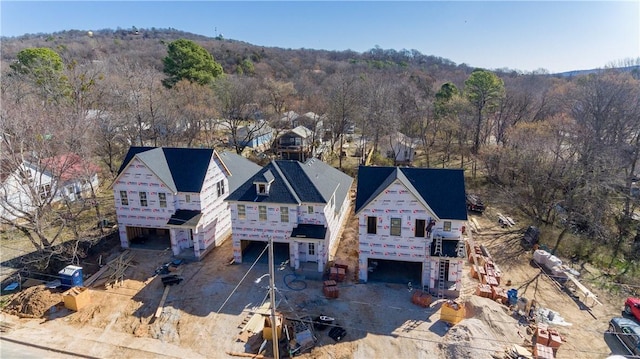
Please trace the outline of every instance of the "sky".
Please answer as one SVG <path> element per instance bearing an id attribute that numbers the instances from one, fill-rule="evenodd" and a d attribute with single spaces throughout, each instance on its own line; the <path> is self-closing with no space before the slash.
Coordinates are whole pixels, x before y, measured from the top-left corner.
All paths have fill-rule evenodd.
<path id="1" fill-rule="evenodd" d="M 51 33 L 66 30 L 132 29 L 171 28 L 212 37 L 217 35 L 265 47 L 298 48 L 364 52 L 376 47 L 398 50 L 417 50 L 422 54 L 443 57 L 456 63 L 489 69 L 511 69 L 527 72 L 545 68 L 551 73 L 599 68 L 626 60 L 640 59 L 640 0 L 621 1 L 287 1 L 22 1 L 0 0 L 0 35 L 13 37 L 26 34 Z"/>

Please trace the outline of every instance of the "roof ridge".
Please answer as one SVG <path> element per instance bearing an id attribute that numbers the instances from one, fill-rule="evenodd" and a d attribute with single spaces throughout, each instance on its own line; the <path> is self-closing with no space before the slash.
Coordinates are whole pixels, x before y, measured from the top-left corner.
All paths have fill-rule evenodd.
<path id="1" fill-rule="evenodd" d="M 308 175 L 307 171 L 305 171 L 305 165 L 310 166 L 310 164 L 315 162 L 312 162 L 313 159 L 309 159 L 304 163 L 303 163 L 296 161 L 296 163 L 300 168 L 302 172 L 309 181 L 312 185 L 313 183 L 313 188 L 318 195 L 327 203 L 330 201 L 326 198 L 318 188 L 316 184 L 312 178 Z M 333 190 L 334 193 L 337 188 L 337 187 Z M 329 178 L 325 178 L 325 180 L 329 180 Z"/>
<path id="2" fill-rule="evenodd" d="M 286 187 L 293 196 L 296 201 L 300 204 L 302 203 L 302 202 L 298 195 L 291 185 L 286 177 L 280 168 L 277 164 L 277 161 L 273 161 L 272 164 L 274 168 L 277 172 L 278 174 L 283 180 Z"/>

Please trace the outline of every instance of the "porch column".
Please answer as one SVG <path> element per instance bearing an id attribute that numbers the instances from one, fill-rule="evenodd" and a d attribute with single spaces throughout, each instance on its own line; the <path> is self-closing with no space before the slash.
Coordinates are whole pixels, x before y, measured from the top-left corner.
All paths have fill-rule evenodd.
<path id="1" fill-rule="evenodd" d="M 295 241 L 294 241 L 290 243 L 290 262 L 294 268 L 294 269 L 298 270 L 300 266 L 299 255 L 298 251 L 299 249 L 299 243 Z"/>
<path id="2" fill-rule="evenodd" d="M 180 251 L 180 248 L 178 247 L 177 240 L 176 229 L 174 228 L 170 228 L 169 230 L 170 238 L 172 253 L 175 255 L 179 255 Z"/>

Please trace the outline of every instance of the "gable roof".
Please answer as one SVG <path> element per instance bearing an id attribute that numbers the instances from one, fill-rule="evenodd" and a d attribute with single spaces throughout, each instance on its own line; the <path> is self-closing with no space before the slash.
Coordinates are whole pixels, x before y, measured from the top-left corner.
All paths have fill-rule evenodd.
<path id="1" fill-rule="evenodd" d="M 313 135 L 313 131 L 302 125 L 300 125 L 286 133 L 289 134 L 294 134 L 302 138 L 307 138 L 312 136 Z"/>
<path id="2" fill-rule="evenodd" d="M 256 138 L 257 137 L 261 137 L 267 135 L 272 135 L 274 130 L 267 123 L 263 121 L 253 122 L 246 126 L 240 127 L 237 130 L 237 137 L 240 139 L 244 139 L 251 132 L 252 137 Z"/>
<path id="3" fill-rule="evenodd" d="M 397 180 L 404 184 L 407 188 L 411 192 L 429 208 L 441 219 L 467 220 L 464 174 L 462 169 L 407 168 L 403 167 L 378 167 L 360 166 L 358 172 L 358 180 L 355 210 L 356 214 L 372 201 L 390 185 Z"/>
<path id="4" fill-rule="evenodd" d="M 119 170 L 118 175 L 126 168 L 133 158 L 140 160 L 174 192 L 200 192 L 209 166 L 215 151 L 211 149 L 192 148 L 146 147 L 131 147 L 128 152 Z M 223 161 L 223 165 L 232 173 L 229 177 L 230 185 L 245 179 L 258 170 L 259 166 L 252 167 L 252 163 L 248 159 L 241 160 L 240 156 L 227 155 L 219 159 L 229 158 L 228 163 Z M 237 179 L 231 180 L 234 174 L 233 169 L 238 175 Z"/>
<path id="5" fill-rule="evenodd" d="M 235 152 L 226 151 L 219 154 L 219 158 L 228 169 L 230 173 L 228 177 L 229 185 L 229 192 L 233 192 L 256 173 L 261 170 L 262 167 L 242 156 L 235 153 Z"/>
<path id="6" fill-rule="evenodd" d="M 294 204 L 299 205 L 303 203 L 328 203 L 335 191 L 336 197 L 336 205 L 338 209 L 348 194 L 353 179 L 347 175 L 327 164 L 317 159 L 311 159 L 304 163 L 291 160 L 277 160 L 270 163 L 236 190 L 226 200 L 237 201 Z M 265 182 L 266 177 L 273 177 L 268 196 L 258 196 L 254 183 L 259 182 Z"/>

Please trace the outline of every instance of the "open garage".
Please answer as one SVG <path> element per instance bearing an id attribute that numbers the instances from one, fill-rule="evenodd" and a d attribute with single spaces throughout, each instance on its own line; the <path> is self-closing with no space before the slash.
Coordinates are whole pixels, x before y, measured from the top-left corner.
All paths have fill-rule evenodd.
<path id="1" fill-rule="evenodd" d="M 129 240 L 129 247 L 132 248 L 158 250 L 165 250 L 171 248 L 171 243 L 170 234 L 168 229 L 156 228 L 134 227 L 126 226 L 127 233 L 127 237 Z"/>
<path id="2" fill-rule="evenodd" d="M 268 242 L 241 240 L 242 252 L 242 261 L 245 263 L 253 263 L 264 250 L 268 243 Z M 274 262 L 276 266 L 289 260 L 289 243 L 284 243 L 274 242 Z M 257 263 L 261 263 L 268 264 L 268 249 Z"/>
<path id="3" fill-rule="evenodd" d="M 413 262 L 377 259 L 368 258 L 368 281 L 392 283 L 399 283 L 406 284 L 410 282 L 415 286 L 420 286 L 422 273 L 422 262 Z"/>

